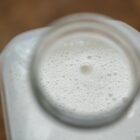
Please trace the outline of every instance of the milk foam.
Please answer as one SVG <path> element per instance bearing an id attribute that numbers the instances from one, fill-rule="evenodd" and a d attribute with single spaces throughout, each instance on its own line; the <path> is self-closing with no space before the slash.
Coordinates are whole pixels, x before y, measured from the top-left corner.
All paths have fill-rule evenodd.
<path id="1" fill-rule="evenodd" d="M 83 114 L 87 114 L 98 113 L 103 111 L 107 111 L 122 103 L 126 103 L 126 100 L 129 96 L 132 89 L 132 77 L 129 64 L 126 58 L 122 52 L 112 43 L 101 38 L 92 37 L 88 35 L 77 35 L 68 37 L 58 42 L 53 44 L 51 48 L 46 49 L 45 55 L 42 58 L 39 67 L 39 74 L 40 84 L 46 97 L 50 97 L 54 102 L 58 106 L 68 111 Z"/>

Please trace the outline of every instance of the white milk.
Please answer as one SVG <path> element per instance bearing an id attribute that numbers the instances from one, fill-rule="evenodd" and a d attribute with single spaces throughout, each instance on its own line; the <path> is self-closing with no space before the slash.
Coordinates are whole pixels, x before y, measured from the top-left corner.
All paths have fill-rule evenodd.
<path id="1" fill-rule="evenodd" d="M 49 95 L 55 104 L 68 111 L 73 112 L 80 114 L 86 114 L 86 115 L 99 113 L 103 111 L 107 112 L 108 111 L 121 104 L 126 102 L 131 92 L 133 84 L 132 83 L 132 77 L 129 65 L 127 60 L 124 54 L 119 50 L 115 44 L 100 37 L 100 40 L 96 35 L 96 37 L 86 34 L 81 35 L 77 34 L 77 35 L 64 38 L 58 42 L 54 43 L 50 48 L 47 48 L 44 56 L 42 56 L 41 62 L 39 66 L 39 73 L 40 83 L 46 96 Z"/>

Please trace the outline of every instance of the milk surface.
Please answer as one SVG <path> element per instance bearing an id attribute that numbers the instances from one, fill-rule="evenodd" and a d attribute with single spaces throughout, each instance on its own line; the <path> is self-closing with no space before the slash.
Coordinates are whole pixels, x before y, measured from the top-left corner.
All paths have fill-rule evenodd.
<path id="1" fill-rule="evenodd" d="M 55 43 L 50 47 L 46 48 L 42 57 L 40 61 L 39 68 L 39 81 L 42 88 L 45 96 L 50 98 L 56 105 L 67 111 L 73 112 L 84 115 L 96 114 L 104 111 L 107 112 L 115 107 L 120 105 L 125 102 L 131 93 L 132 87 L 132 77 L 129 64 L 127 58 L 120 49 L 113 43 L 102 37 L 99 37 L 86 34 L 78 34 L 74 36 L 70 36 L 66 37 Z"/>

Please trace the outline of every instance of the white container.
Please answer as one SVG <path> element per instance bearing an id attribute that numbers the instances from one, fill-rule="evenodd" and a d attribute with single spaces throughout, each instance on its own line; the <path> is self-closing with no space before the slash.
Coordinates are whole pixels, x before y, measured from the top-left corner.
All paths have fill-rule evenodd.
<path id="1" fill-rule="evenodd" d="M 98 15 L 86 15 L 69 17 L 58 22 L 51 27 L 53 29 L 47 28 L 43 28 L 30 31 L 17 36 L 11 41 L 3 51 L 1 55 L 1 79 L 2 101 L 3 103 L 5 123 L 7 132 L 7 138 L 10 140 L 60 140 L 94 140 L 92 139 L 101 140 L 105 139 L 110 140 L 140 140 L 140 95 L 138 94 L 139 78 L 140 72 L 138 71 L 140 63 L 138 63 L 140 54 L 140 48 L 138 48 L 140 43 L 140 37 L 138 32 L 131 27 L 127 25 L 117 21 L 112 20 L 106 17 L 102 17 Z M 51 109 L 47 111 L 48 108 L 43 109 L 36 99 L 34 92 L 31 86 L 31 82 L 29 76 L 30 72 L 30 67 L 33 55 L 36 51 L 39 47 L 39 42 L 44 40 L 41 38 L 47 39 L 47 32 L 49 29 L 49 34 L 56 31 L 58 27 L 62 28 L 61 24 L 66 22 L 68 23 L 72 22 L 76 18 L 81 16 L 85 20 L 94 18 L 97 20 L 105 21 L 104 23 L 112 25 L 115 28 L 123 32 L 125 37 L 129 37 L 130 41 L 134 45 L 129 51 L 133 52 L 133 49 L 136 49 L 137 54 L 134 56 L 135 60 L 133 64 L 136 68 L 135 75 L 135 89 L 136 93 L 130 94 L 130 100 L 128 104 L 125 104 L 130 107 L 119 105 L 120 109 L 117 110 L 112 120 L 106 118 L 104 114 L 100 117 L 98 113 L 99 120 L 95 119 L 89 117 L 91 124 L 87 120 L 82 118 L 79 120 L 75 117 L 72 122 L 70 114 L 64 116 L 64 113 L 60 118 L 60 114 L 55 114 Z M 102 123 L 105 124 L 102 121 L 103 118 L 111 124 L 102 126 Z M 123 117 L 118 114 L 125 110 L 126 108 L 128 109 Z M 116 120 L 117 117 L 122 118 L 116 121 Z M 113 115 L 115 112 L 109 112 Z M 112 33 L 117 34 L 116 31 Z M 69 119 L 64 118 L 67 116 Z M 50 113 L 52 115 L 47 115 Z M 82 123 L 80 122 L 82 119 Z M 107 116 L 110 117 L 110 115 Z"/>

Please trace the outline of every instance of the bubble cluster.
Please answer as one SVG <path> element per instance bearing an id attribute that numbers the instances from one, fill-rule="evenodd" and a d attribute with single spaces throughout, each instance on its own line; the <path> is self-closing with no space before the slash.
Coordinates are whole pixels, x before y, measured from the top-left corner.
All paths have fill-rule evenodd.
<path id="1" fill-rule="evenodd" d="M 124 104 L 126 101 L 125 97 L 129 96 L 132 89 L 132 78 L 129 66 L 127 61 L 120 51 L 111 46 L 110 45 L 95 39 L 83 39 L 79 37 L 79 39 L 73 41 L 73 38 L 56 44 L 51 48 L 43 58 L 41 62 L 39 71 L 40 85 L 42 86 L 43 92 L 45 96 L 50 98 L 55 104 L 59 106 L 64 110 L 77 113 L 84 114 L 92 114 L 110 110 L 117 106 L 119 106 L 122 100 Z"/>

